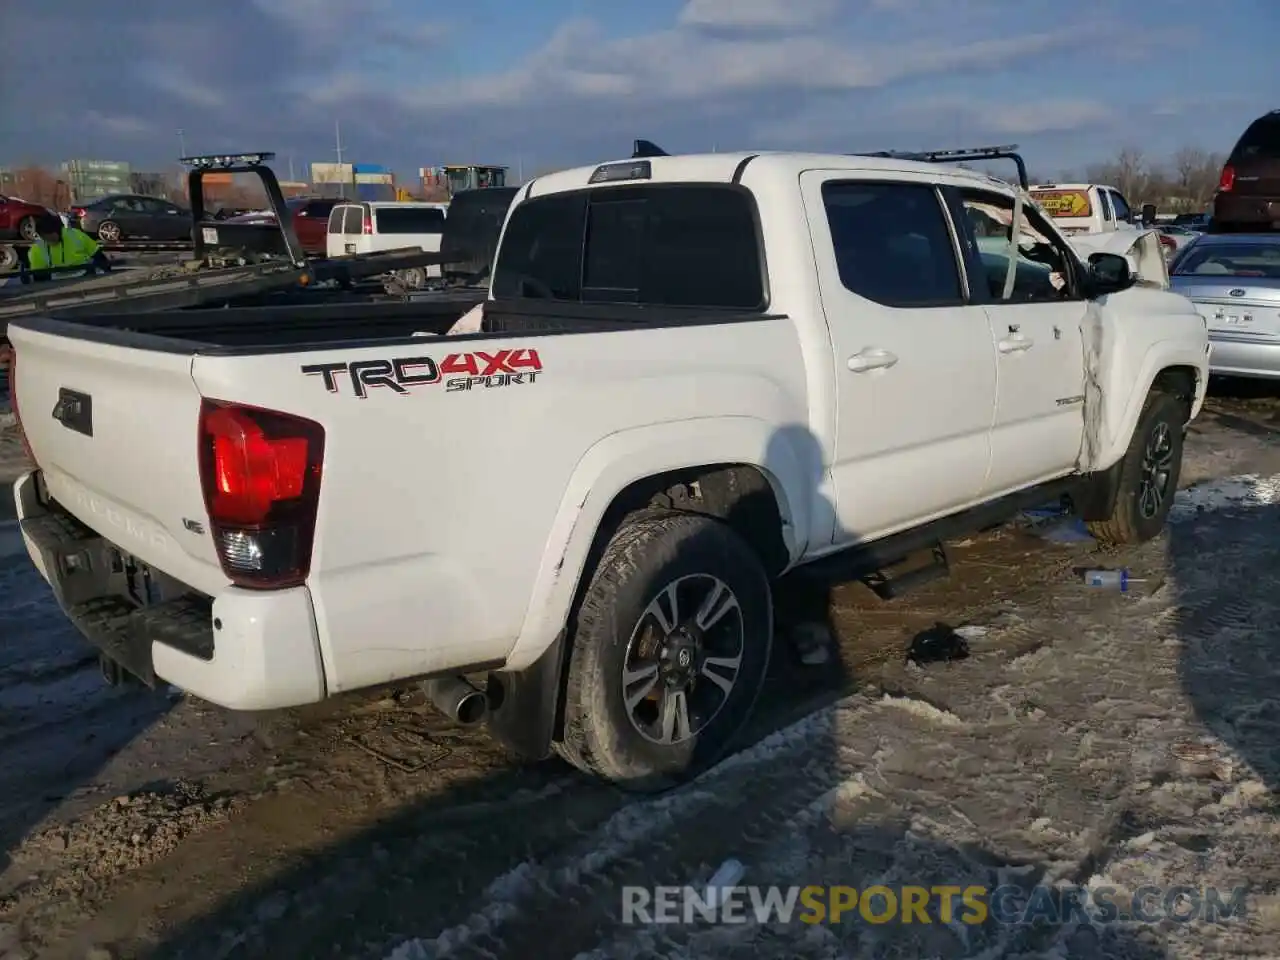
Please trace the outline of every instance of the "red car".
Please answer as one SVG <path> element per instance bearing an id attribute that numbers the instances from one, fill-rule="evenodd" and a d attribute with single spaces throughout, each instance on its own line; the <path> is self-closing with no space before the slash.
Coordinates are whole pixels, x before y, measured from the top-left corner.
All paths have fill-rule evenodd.
<path id="1" fill-rule="evenodd" d="M 51 212 L 46 207 L 9 196 L 0 195 L 0 242 L 9 242 L 21 240 L 33 241 L 37 238 L 36 223 L 38 218 Z"/>
<path id="2" fill-rule="evenodd" d="M 292 224 L 305 254 L 317 257 L 326 257 L 328 215 L 340 200 L 325 198 L 306 198 L 298 197 L 286 201 Z M 230 218 L 227 222 L 240 223 L 268 223 L 275 219 L 269 211 Z"/>

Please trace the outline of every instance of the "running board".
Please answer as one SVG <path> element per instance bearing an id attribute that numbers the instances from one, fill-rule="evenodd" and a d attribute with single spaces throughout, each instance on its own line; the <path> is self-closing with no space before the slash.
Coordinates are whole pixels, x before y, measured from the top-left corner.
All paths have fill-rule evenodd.
<path id="1" fill-rule="evenodd" d="M 950 575 L 950 564 L 945 545 L 940 541 L 931 548 L 929 559 L 923 564 L 894 574 L 891 567 L 876 571 L 862 578 L 862 582 L 879 597 L 884 600 L 896 599 L 910 591 L 946 577 Z"/>
<path id="2" fill-rule="evenodd" d="M 1071 476 L 1032 487 L 878 540 L 855 543 L 838 553 L 830 554 L 796 568 L 787 576 L 836 583 L 863 581 L 899 564 L 922 550 L 935 550 L 947 541 L 999 526 L 1014 518 L 1021 512 L 1065 497 L 1075 499 L 1082 491 L 1082 477 Z M 921 585 L 926 579 L 916 578 L 914 571 L 893 579 L 899 584 L 895 595 L 899 595 L 907 588 Z M 935 555 L 935 563 L 927 567 L 930 580 L 943 576 L 949 568 L 949 562 L 938 563 Z M 902 576 L 913 578 L 904 583 Z"/>

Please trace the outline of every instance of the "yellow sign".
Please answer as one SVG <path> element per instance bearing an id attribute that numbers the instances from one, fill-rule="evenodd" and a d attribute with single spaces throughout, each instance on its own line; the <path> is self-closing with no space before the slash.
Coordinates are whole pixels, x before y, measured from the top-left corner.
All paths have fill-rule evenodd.
<path id="1" fill-rule="evenodd" d="M 1070 218 L 1087 217 L 1091 215 L 1091 206 L 1087 190 L 1049 190 L 1045 191 L 1033 191 L 1032 196 L 1045 212 L 1055 218 Z"/>

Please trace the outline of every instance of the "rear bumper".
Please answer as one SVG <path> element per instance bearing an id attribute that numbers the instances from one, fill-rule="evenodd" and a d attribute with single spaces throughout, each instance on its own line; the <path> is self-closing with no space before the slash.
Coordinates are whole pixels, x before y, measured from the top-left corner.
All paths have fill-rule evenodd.
<path id="1" fill-rule="evenodd" d="M 61 608 L 90 644 L 150 687 L 163 680 L 210 702 L 236 710 L 263 710 L 295 706 L 324 699 L 326 690 L 311 596 L 305 587 L 274 591 L 251 591 L 230 587 L 212 598 L 185 589 L 157 571 L 158 578 L 165 586 L 165 599 L 145 604 L 137 600 L 139 576 L 127 568 L 130 558 L 53 502 L 42 501 L 37 470 L 21 477 L 14 483 L 14 495 L 22 536 L 31 559 L 51 587 Z"/>
<path id="2" fill-rule="evenodd" d="M 1210 374 L 1218 375 L 1271 379 L 1280 377 L 1280 343 L 1263 343 L 1219 338 L 1211 334 Z"/>

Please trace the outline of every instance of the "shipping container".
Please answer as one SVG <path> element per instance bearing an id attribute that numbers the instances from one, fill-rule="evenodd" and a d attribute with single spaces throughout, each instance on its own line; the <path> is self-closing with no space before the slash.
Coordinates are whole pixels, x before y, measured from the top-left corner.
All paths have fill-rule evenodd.
<path id="1" fill-rule="evenodd" d="M 386 174 L 391 172 L 386 166 L 374 164 L 354 164 L 353 169 L 355 174 L 369 173 Z"/>
<path id="2" fill-rule="evenodd" d="M 234 174 L 222 172 L 208 172 L 203 175 L 202 182 L 205 186 L 232 186 L 234 182 Z"/>
<path id="3" fill-rule="evenodd" d="M 394 175 L 390 173 L 356 172 L 354 176 L 355 183 L 360 184 L 395 184 Z"/>
<path id="4" fill-rule="evenodd" d="M 311 168 L 311 178 L 313 183 L 320 184 L 349 184 L 353 182 L 354 174 L 353 165 L 348 163 L 312 163 Z"/>
<path id="5" fill-rule="evenodd" d="M 355 195 L 357 199 L 364 201 L 394 201 L 396 197 L 394 185 L 386 183 L 356 183 L 355 188 Z"/>

